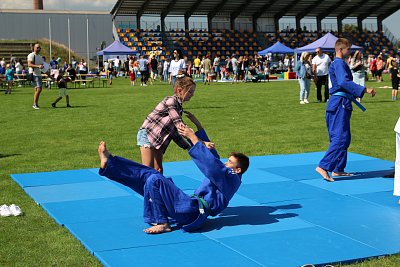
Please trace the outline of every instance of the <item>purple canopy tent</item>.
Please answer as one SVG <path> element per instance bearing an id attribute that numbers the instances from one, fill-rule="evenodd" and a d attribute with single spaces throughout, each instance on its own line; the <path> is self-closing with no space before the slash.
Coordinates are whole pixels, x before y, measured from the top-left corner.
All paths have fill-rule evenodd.
<path id="1" fill-rule="evenodd" d="M 275 44 L 263 50 L 258 52 L 258 55 L 264 56 L 268 54 L 268 53 L 275 54 L 293 54 L 295 50 L 288 47 L 281 43 L 282 42 L 277 41 Z"/>
<path id="2" fill-rule="evenodd" d="M 327 33 L 327 34 L 310 44 L 299 48 L 296 48 L 295 51 L 296 53 L 307 52 L 315 52 L 316 47 L 317 48 L 321 48 L 322 52 L 334 52 L 335 50 L 335 43 L 338 38 L 332 34 L 331 33 Z M 354 50 L 362 50 L 363 48 L 352 44 L 351 49 Z"/>

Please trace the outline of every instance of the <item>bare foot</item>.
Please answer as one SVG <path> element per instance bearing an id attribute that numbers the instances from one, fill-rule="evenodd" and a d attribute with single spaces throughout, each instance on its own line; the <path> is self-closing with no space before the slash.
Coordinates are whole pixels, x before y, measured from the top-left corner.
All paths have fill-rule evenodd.
<path id="1" fill-rule="evenodd" d="M 324 169 L 322 169 L 322 168 L 318 166 L 316 169 L 316 173 L 317 171 L 323 178 L 325 180 L 329 182 L 334 182 L 335 180 L 329 176 L 328 172 Z"/>
<path id="2" fill-rule="evenodd" d="M 353 176 L 353 174 L 352 173 L 342 172 L 332 172 L 332 176 Z"/>
<path id="3" fill-rule="evenodd" d="M 110 154 L 107 149 L 106 144 L 104 141 L 101 141 L 98 148 L 99 157 L 100 157 L 101 164 L 100 164 L 102 169 L 106 168 L 107 162 L 110 155 Z"/>
<path id="4" fill-rule="evenodd" d="M 169 232 L 173 231 L 172 230 L 172 229 L 168 223 L 163 223 L 165 224 L 158 224 L 151 227 L 143 230 L 145 233 L 150 234 L 159 234 Z"/>

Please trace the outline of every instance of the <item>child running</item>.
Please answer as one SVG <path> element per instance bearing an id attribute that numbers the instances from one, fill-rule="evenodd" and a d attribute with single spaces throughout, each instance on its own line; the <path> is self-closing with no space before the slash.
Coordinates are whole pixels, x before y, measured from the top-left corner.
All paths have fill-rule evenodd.
<path id="1" fill-rule="evenodd" d="M 162 163 L 163 156 L 171 140 L 172 140 L 179 146 L 184 149 L 190 149 L 190 144 L 179 134 L 177 129 L 185 125 L 182 120 L 183 103 L 188 101 L 193 97 L 196 86 L 193 80 L 185 74 L 185 71 L 180 71 L 176 77 L 176 82 L 174 86 L 174 95 L 164 98 L 146 118 L 137 135 L 137 144 L 140 148 L 143 165 L 153 168 L 161 173 L 163 172 Z"/>
<path id="2" fill-rule="evenodd" d="M 59 97 L 51 104 L 53 108 L 56 108 L 56 105 L 65 95 L 66 99 L 66 106 L 67 108 L 71 108 L 69 101 L 69 94 L 67 90 L 67 82 L 71 80 L 70 79 L 69 77 L 64 77 L 64 71 L 61 69 L 60 68 L 59 74 L 56 78 L 56 82 L 58 86 L 59 90 Z"/>
<path id="3" fill-rule="evenodd" d="M 352 102 L 364 110 L 360 103 L 356 102 L 355 98 L 362 98 L 365 92 L 374 96 L 376 93 L 374 89 L 364 87 L 353 82 L 351 71 L 349 67 L 345 61 L 349 56 L 351 52 L 351 43 L 346 38 L 339 38 L 335 44 L 336 56 L 329 69 L 329 77 L 331 84 L 329 91 L 331 97 L 327 105 L 326 112 L 326 124 L 328 129 L 330 144 L 327 151 L 316 170 L 326 181 L 334 182 L 333 178 L 329 176 L 328 172 L 332 172 L 332 176 L 350 176 L 351 174 L 344 172 L 347 162 L 347 150 L 350 144 L 351 139 L 350 126 L 350 120 L 352 112 Z"/>

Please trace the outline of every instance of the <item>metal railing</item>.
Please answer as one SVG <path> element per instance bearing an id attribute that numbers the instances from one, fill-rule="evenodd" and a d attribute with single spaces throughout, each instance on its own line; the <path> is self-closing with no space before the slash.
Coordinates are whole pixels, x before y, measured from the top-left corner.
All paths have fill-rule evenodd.
<path id="1" fill-rule="evenodd" d="M 397 50 L 398 48 L 398 43 L 399 41 L 386 26 L 383 26 L 383 32 L 384 34 L 388 39 L 395 47 Z"/>

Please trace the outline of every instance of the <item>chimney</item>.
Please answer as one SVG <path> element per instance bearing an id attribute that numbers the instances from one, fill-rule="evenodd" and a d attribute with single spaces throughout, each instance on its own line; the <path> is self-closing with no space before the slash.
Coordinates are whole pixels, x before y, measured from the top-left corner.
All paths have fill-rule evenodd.
<path id="1" fill-rule="evenodd" d="M 43 10 L 43 0 L 34 0 L 33 2 L 34 6 L 34 10 Z"/>

